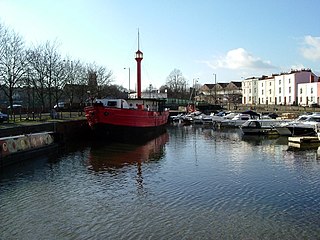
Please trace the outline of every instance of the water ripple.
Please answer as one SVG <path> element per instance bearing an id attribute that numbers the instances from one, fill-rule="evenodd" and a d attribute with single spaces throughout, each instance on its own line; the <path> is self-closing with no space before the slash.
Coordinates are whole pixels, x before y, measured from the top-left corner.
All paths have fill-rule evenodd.
<path id="1" fill-rule="evenodd" d="M 276 139 L 242 139 L 237 131 L 219 131 L 192 127 L 169 129 L 169 138 L 165 139 L 164 144 L 149 143 L 143 146 L 126 144 L 92 145 L 61 156 L 53 161 L 42 160 L 31 169 L 22 169 L 19 174 L 14 170 L 12 175 L 7 173 L 0 178 L 0 239 L 196 239 L 318 239 L 320 235 L 320 189 L 319 162 L 316 151 L 294 152 L 287 151 L 285 145 L 277 143 Z"/>

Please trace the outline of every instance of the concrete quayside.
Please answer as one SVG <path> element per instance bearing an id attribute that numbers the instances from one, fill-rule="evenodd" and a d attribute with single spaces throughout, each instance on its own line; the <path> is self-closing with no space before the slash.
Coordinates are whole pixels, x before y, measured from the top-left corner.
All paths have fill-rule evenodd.
<path id="1" fill-rule="evenodd" d="M 43 154 L 49 154 L 53 152 L 57 152 L 67 142 L 80 137 L 90 137 L 91 132 L 86 121 L 87 120 L 67 120 L 69 121 L 55 122 L 50 122 L 27 125 L 15 125 L 1 129 L 0 134 L 0 168 Z"/>

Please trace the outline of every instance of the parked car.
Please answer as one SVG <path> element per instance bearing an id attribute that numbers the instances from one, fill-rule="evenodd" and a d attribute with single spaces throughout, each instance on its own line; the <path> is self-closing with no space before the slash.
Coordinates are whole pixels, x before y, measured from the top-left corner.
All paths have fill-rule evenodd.
<path id="1" fill-rule="evenodd" d="M 54 105 L 54 108 L 57 109 L 57 108 L 60 109 L 64 109 L 65 105 L 65 103 L 63 102 L 58 102 L 58 104 Z"/>
<path id="2" fill-rule="evenodd" d="M 13 104 L 13 109 L 23 108 L 22 107 L 22 105 L 18 104 Z M 7 109 L 11 109 L 11 106 L 8 106 Z"/>
<path id="3" fill-rule="evenodd" d="M 316 103 L 313 103 L 309 104 L 309 107 L 312 107 L 315 108 L 320 106 Z"/>
<path id="4" fill-rule="evenodd" d="M 8 115 L 1 112 L 0 113 L 0 123 L 4 123 L 3 122 L 8 120 Z"/>

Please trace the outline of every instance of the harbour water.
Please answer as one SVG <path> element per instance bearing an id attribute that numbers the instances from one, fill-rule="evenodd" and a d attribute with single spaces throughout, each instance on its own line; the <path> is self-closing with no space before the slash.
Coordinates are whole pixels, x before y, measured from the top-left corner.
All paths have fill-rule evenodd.
<path id="1" fill-rule="evenodd" d="M 104 143 L 91 142 L 70 144 L 66 153 L 56 156 L 38 158 L 0 171 L 0 239 L 238 239 L 320 239 L 320 156 L 317 149 L 294 151 L 288 149 L 287 138 L 245 137 L 237 130 L 224 131 L 192 126 L 170 126 L 164 134 L 144 144 Z"/>

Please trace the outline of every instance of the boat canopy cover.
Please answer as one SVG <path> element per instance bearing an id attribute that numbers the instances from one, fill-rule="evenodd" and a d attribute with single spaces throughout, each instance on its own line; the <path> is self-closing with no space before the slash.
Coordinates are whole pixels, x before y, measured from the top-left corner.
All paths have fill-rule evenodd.
<path id="1" fill-rule="evenodd" d="M 247 121 L 241 125 L 243 126 L 241 127 L 259 128 L 261 128 L 261 125 L 259 121 L 253 120 L 249 120 Z"/>
<path id="2" fill-rule="evenodd" d="M 251 110 L 247 110 L 247 111 L 242 112 L 242 114 L 249 114 L 252 118 L 252 116 L 256 116 L 260 117 L 260 114 Z"/>

